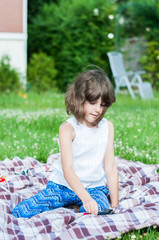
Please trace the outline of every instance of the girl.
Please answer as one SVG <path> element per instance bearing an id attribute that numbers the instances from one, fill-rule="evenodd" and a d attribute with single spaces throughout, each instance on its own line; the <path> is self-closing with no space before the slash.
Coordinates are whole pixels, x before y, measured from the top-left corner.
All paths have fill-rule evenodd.
<path id="1" fill-rule="evenodd" d="M 62 158 L 54 163 L 54 171 L 53 171 L 46 188 L 36 195 L 30 198 L 25 200 L 19 204 L 13 209 L 12 214 L 16 217 L 24 217 L 29 218 L 44 211 L 48 211 L 60 207 L 73 204 L 80 206 L 80 212 L 85 212 L 97 215 L 99 211 L 110 207 L 115 209 L 118 205 L 118 174 L 114 158 L 113 143 L 114 133 L 113 124 L 104 118 L 104 115 L 107 110 L 115 100 L 114 90 L 109 80 L 105 75 L 104 71 L 100 69 L 96 69 L 94 70 L 88 70 L 78 75 L 74 84 L 69 89 L 66 94 L 65 101 L 67 113 L 75 115 L 61 125 L 59 133 L 59 138 L 61 157 Z M 110 193 L 110 205 L 107 197 L 108 193 Z"/>

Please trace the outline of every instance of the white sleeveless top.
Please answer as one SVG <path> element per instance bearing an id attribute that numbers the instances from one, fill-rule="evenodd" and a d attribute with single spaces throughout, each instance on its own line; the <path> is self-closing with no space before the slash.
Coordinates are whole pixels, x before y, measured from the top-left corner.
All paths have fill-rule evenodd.
<path id="1" fill-rule="evenodd" d="M 76 135 L 72 143 L 73 155 L 73 164 L 74 170 L 76 174 L 79 178 L 85 188 L 101 186 L 105 185 L 106 181 L 104 167 L 104 157 L 106 150 L 108 142 L 108 121 L 104 118 L 100 121 L 97 128 L 89 128 L 78 122 L 74 116 L 66 121 L 70 123 L 74 127 Z M 62 169 L 61 161 L 60 159 L 54 162 L 53 169 L 54 169 L 49 179 L 49 180 L 67 187 L 71 189 L 64 177 Z"/>

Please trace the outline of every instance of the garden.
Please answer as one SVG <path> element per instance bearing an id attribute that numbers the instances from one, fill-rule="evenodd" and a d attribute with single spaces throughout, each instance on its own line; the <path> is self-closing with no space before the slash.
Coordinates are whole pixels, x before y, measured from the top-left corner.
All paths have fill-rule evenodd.
<path id="1" fill-rule="evenodd" d="M 18 72 L 10 67 L 10 59 L 5 55 L 0 61 L 0 130 L 0 160 L 8 159 L 12 159 L 16 156 L 24 160 L 27 157 L 31 157 L 45 164 L 50 155 L 59 152 L 58 142 L 59 126 L 63 122 L 69 117 L 66 113 L 64 104 L 65 92 L 69 85 L 73 82 L 76 74 L 84 70 L 87 65 L 94 64 L 103 68 L 114 84 L 114 82 L 106 54 L 109 51 L 117 50 L 123 53 L 126 64 L 127 70 L 133 70 L 134 66 L 147 72 L 143 75 L 143 80 L 151 83 L 153 88 L 154 95 L 153 99 L 142 100 L 139 96 L 134 100 L 127 94 L 117 94 L 116 101 L 106 113 L 105 117 L 113 123 L 115 131 L 114 142 L 114 146 L 115 156 L 135 162 L 139 161 L 146 164 L 159 164 L 159 73 L 159 45 L 158 41 L 159 35 L 158 29 L 159 19 L 159 5 L 158 1 L 152 0 L 125 0 L 119 1 L 111 0 L 99 0 L 98 4 L 93 0 L 62 0 L 58 1 L 47 0 L 29 1 L 28 18 L 28 56 L 27 85 L 24 90 L 20 84 Z M 126 240 L 130 239 L 159 240 L 159 233 L 157 225 L 123 234 L 118 238 Z"/>

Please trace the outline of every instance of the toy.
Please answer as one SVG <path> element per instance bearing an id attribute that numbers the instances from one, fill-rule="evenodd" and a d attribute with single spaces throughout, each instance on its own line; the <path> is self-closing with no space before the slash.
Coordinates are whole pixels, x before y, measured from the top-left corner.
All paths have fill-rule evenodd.
<path id="1" fill-rule="evenodd" d="M 0 182 L 2 182 L 6 181 L 6 178 L 2 175 L 0 175 Z"/>
<path id="2" fill-rule="evenodd" d="M 113 209 L 105 209 L 103 210 L 98 212 L 98 215 L 105 215 L 110 214 L 114 214 L 114 213 Z M 90 213 L 85 213 L 82 215 L 86 215 Z"/>

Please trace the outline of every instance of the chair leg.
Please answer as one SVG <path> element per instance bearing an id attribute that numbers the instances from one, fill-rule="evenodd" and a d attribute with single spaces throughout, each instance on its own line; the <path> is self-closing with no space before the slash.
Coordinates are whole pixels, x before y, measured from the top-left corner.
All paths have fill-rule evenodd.
<path id="1" fill-rule="evenodd" d="M 115 94 L 116 96 L 119 91 L 119 86 L 116 86 L 115 90 Z"/>
<path id="2" fill-rule="evenodd" d="M 135 99 L 136 98 L 134 93 L 128 80 L 126 76 L 124 79 L 125 79 L 125 82 L 129 92 L 132 98 Z"/>
<path id="3" fill-rule="evenodd" d="M 142 88 L 142 84 L 144 83 L 139 83 L 138 86 L 139 92 L 141 99 L 144 99 L 144 93 Z"/>
<path id="4" fill-rule="evenodd" d="M 131 84 L 135 84 L 136 82 L 141 84 L 143 82 L 141 76 L 139 74 L 135 74 L 133 78 L 132 79 Z"/>
<path id="5" fill-rule="evenodd" d="M 142 99 L 150 99 L 154 98 L 153 90 L 152 89 L 152 85 L 148 82 L 143 82 L 138 85 L 140 95 Z"/>

